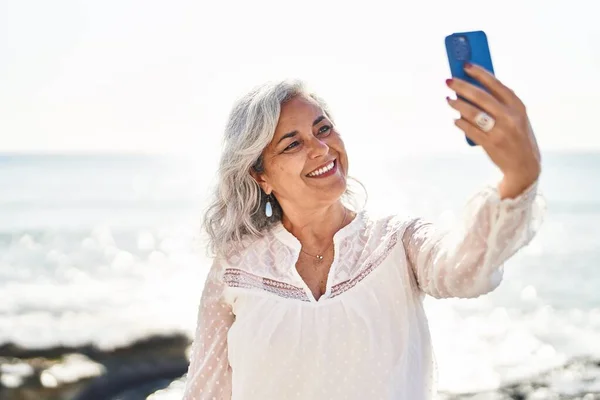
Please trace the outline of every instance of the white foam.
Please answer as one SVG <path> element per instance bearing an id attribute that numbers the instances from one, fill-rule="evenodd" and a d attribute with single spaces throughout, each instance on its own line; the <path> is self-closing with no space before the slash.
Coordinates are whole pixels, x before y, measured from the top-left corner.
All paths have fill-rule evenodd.
<path id="1" fill-rule="evenodd" d="M 427 299 L 426 304 L 439 370 L 439 379 L 440 390 L 455 393 L 463 393 L 493 390 L 510 383 L 514 383 L 565 364 L 570 358 L 583 355 L 600 357 L 600 348 L 598 318 L 600 309 L 593 309 L 588 311 L 574 310 L 557 311 L 548 306 L 537 308 L 531 312 L 495 306 L 487 297 L 473 300 L 437 300 Z"/>
<path id="2" fill-rule="evenodd" d="M 62 358 L 61 362 L 53 365 L 40 373 L 40 380 L 43 386 L 48 387 L 56 387 L 66 383 L 72 383 L 87 378 L 99 376 L 105 372 L 105 368 L 100 364 L 94 362 L 84 355 L 78 354 L 67 354 Z"/>
<path id="3" fill-rule="evenodd" d="M 209 264 L 198 255 L 182 249 L 182 245 L 173 243 L 190 243 L 193 237 L 161 238 L 162 243 L 172 243 L 161 247 L 166 250 L 134 253 L 137 249 L 124 249 L 117 246 L 108 226 L 91 231 L 89 236 L 73 244 L 65 237 L 51 236 L 35 239 L 30 235 L 24 235 L 9 247 L 0 265 L 1 282 L 0 293 L 0 343 L 12 343 L 27 348 L 46 348 L 56 346 L 76 346 L 93 344 L 105 349 L 128 345 L 133 341 L 155 334 L 192 333 L 194 326 L 197 306 Z M 134 246 L 136 238 L 143 237 L 147 245 L 149 232 L 132 233 Z"/>
<path id="4" fill-rule="evenodd" d="M 33 375 L 34 371 L 33 367 L 26 363 L 19 362 L 17 363 L 9 363 L 0 365 L 0 383 L 5 387 L 11 388 L 15 388 L 21 385 L 27 377 Z"/>

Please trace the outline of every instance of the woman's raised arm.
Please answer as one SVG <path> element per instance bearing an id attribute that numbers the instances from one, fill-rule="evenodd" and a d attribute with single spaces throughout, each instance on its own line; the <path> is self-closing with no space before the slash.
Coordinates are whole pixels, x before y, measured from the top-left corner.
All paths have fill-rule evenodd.
<path id="1" fill-rule="evenodd" d="M 458 297 L 467 298 L 477 297 L 493 290 L 500 284 L 503 276 L 503 263 L 533 238 L 539 229 L 545 209 L 545 203 L 543 197 L 537 193 L 537 180 L 516 197 L 501 199 L 498 189 L 494 187 L 487 187 L 476 195 L 469 201 L 460 224 L 452 229 L 441 231 L 432 224 L 421 219 L 413 219 L 403 234 L 403 242 L 409 263 L 421 290 L 436 298 Z"/>

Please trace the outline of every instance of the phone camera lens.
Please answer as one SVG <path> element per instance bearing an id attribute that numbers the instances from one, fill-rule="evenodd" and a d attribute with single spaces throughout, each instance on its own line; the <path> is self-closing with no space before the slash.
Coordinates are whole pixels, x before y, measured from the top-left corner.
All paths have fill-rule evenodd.
<path id="1" fill-rule="evenodd" d="M 466 37 L 462 36 L 456 36 L 452 42 L 456 59 L 460 61 L 466 61 L 470 59 L 470 46 L 468 41 Z"/>

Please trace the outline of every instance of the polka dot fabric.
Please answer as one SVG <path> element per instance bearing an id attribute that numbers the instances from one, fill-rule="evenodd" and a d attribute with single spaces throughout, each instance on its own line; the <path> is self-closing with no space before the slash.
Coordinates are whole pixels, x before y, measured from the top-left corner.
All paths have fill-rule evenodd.
<path id="1" fill-rule="evenodd" d="M 502 280 L 503 262 L 531 240 L 539 228 L 544 208 L 543 198 L 538 194 L 536 182 L 516 198 L 500 200 L 496 187 L 487 187 L 470 199 L 460 226 L 443 232 L 421 219 L 395 216 L 377 219 L 371 218 L 365 210 L 334 236 L 335 258 L 330 269 L 326 291 L 317 301 L 294 267 L 301 245 L 281 224 L 250 244 L 242 251 L 215 261 L 207 278 L 202 296 L 185 393 L 184 400 L 225 399 L 229 400 L 332 399 L 362 400 L 367 399 L 432 399 L 435 393 L 436 372 L 427 320 L 422 304 L 425 293 L 438 298 L 453 297 L 476 297 L 494 290 Z"/>
<path id="2" fill-rule="evenodd" d="M 205 283 L 199 308 L 195 336 L 191 351 L 191 359 L 186 384 L 184 398 L 192 400 L 209 399 L 231 399 L 231 368 L 228 361 L 227 340 L 227 334 L 234 320 L 232 309 L 231 305 L 224 301 L 223 295 L 224 291 L 224 284 L 221 278 L 221 267 L 216 260 L 212 266 Z"/>

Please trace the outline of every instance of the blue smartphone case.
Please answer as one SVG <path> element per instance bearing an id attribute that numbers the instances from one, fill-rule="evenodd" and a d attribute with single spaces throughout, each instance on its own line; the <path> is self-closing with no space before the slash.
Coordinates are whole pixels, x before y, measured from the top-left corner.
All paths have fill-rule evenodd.
<path id="1" fill-rule="evenodd" d="M 445 45 L 452 77 L 462 79 L 486 90 L 480 83 L 469 76 L 464 70 L 464 64 L 468 62 L 482 67 L 493 74 L 494 72 L 492 61 L 486 34 L 482 31 L 473 31 L 471 32 L 465 32 L 453 33 L 445 38 Z M 476 146 L 476 144 L 466 137 L 467 142 L 472 146 Z"/>

